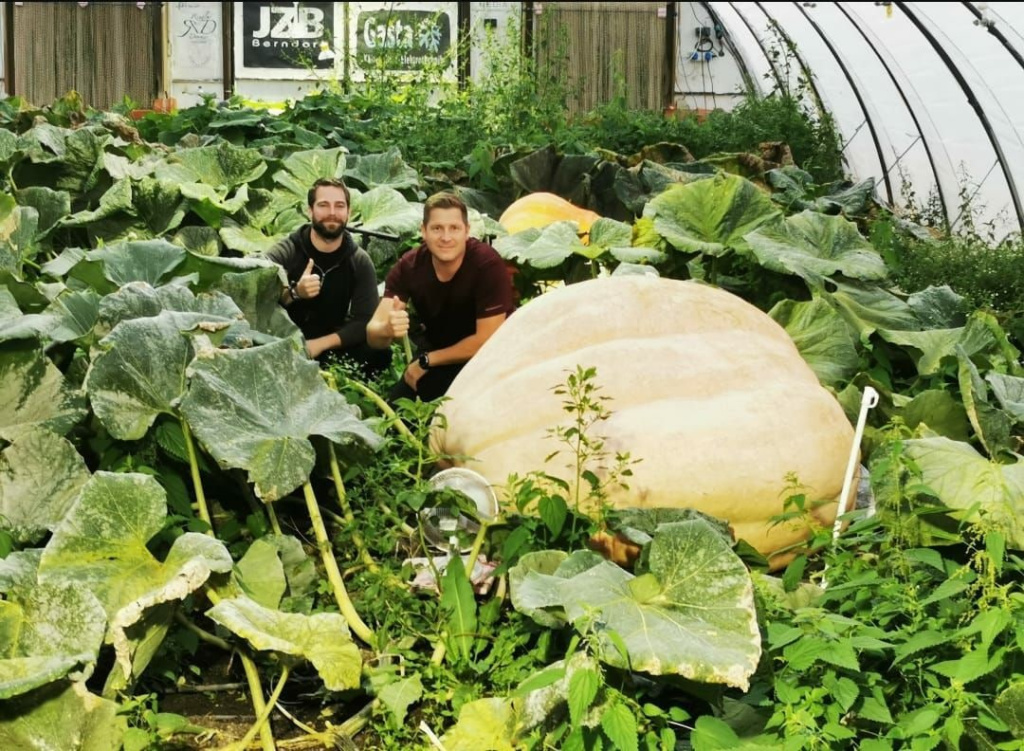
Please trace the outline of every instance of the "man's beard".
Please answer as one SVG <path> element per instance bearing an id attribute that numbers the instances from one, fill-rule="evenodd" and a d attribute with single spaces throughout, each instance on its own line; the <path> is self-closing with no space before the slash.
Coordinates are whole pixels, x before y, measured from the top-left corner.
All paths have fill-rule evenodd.
<path id="1" fill-rule="evenodd" d="M 346 228 L 346 222 L 339 222 L 337 229 L 328 229 L 322 222 L 312 221 L 312 227 L 323 240 L 335 240 L 342 236 Z"/>

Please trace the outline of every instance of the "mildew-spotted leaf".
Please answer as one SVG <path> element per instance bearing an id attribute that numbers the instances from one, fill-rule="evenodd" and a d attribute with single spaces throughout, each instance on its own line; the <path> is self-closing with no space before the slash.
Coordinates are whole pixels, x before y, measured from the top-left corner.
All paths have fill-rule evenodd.
<path id="1" fill-rule="evenodd" d="M 101 646 L 106 628 L 106 615 L 101 605 L 92 593 L 70 584 L 34 584 L 28 587 L 16 589 L 8 600 L 0 601 L 0 699 L 7 699 L 27 692 L 65 676 L 82 667 L 72 678 L 87 679 L 91 674 Z"/>
<path id="2" fill-rule="evenodd" d="M 659 675 L 676 674 L 698 682 L 723 684 L 745 689 L 760 657 L 761 647 L 754 606 L 753 587 L 748 570 L 719 531 L 702 519 L 659 525 L 650 546 L 649 570 L 638 577 L 605 560 L 572 576 L 546 575 L 531 570 L 518 584 L 519 591 L 513 593 L 513 602 L 527 602 L 551 608 L 557 603 L 578 630 L 593 633 L 600 658 L 611 665 Z M 617 645 L 624 644 L 628 657 L 628 665 Z"/>
<path id="3" fill-rule="evenodd" d="M 174 407 L 185 391 L 185 371 L 194 354 L 191 340 L 181 333 L 176 321 L 168 314 L 123 321 L 98 344 L 102 352 L 93 359 L 85 380 L 85 386 L 94 411 L 112 436 L 120 440 L 136 440 L 142 438 L 160 414 L 175 414 Z"/>
<path id="4" fill-rule="evenodd" d="M 127 717 L 118 715 L 118 704 L 90 693 L 83 683 L 61 681 L 0 703 L 0 749 L 32 749 L 88 751 L 106 751 L 121 748 L 121 740 L 127 725 Z"/>
<path id="5" fill-rule="evenodd" d="M 380 439 L 355 413 L 355 409 L 338 393 L 326 388 L 316 363 L 299 354 L 290 340 L 281 341 L 245 350 L 203 350 L 188 368 L 189 388 L 181 404 L 182 412 L 207 451 L 223 466 L 246 469 L 258 495 L 266 502 L 275 501 L 307 482 L 314 463 L 314 449 L 308 437 L 317 435 L 339 442 L 355 439 L 376 447 Z"/>
<path id="6" fill-rule="evenodd" d="M 52 364 L 35 343 L 23 345 L 7 344 L 0 352 L 0 436 L 8 435 L 15 428 L 34 425 L 45 427 L 60 435 L 64 434 L 85 415 L 84 400 L 82 393 L 68 387 L 60 371 Z"/>
<path id="7" fill-rule="evenodd" d="M 211 619 L 245 639 L 256 649 L 273 651 L 307 660 L 313 664 L 328 689 L 338 691 L 357 687 L 360 683 L 361 661 L 359 650 L 351 639 L 346 621 L 339 613 L 320 613 L 309 615 L 282 612 L 267 608 L 252 600 L 244 597 L 223 600 L 206 612 Z"/>
<path id="8" fill-rule="evenodd" d="M 57 527 L 40 560 L 38 578 L 41 583 L 70 584 L 92 592 L 103 605 L 109 622 L 106 639 L 115 646 L 118 663 L 127 675 L 131 672 L 132 643 L 125 631 L 140 620 L 148 609 L 162 603 L 180 600 L 203 585 L 212 573 L 225 573 L 231 570 L 231 557 L 222 542 L 206 535 L 187 533 L 176 539 L 164 563 L 157 560 L 147 548 L 148 541 L 162 529 L 167 513 L 165 492 L 154 478 L 142 474 L 97 472 L 86 484 L 64 521 Z"/>
<path id="9" fill-rule="evenodd" d="M 52 531 L 62 520 L 89 476 L 85 462 L 69 441 L 45 428 L 33 426 L 8 432 L 9 443 L 0 452 L 0 529 L 6 530 L 21 544 L 38 541 L 47 531 Z"/>

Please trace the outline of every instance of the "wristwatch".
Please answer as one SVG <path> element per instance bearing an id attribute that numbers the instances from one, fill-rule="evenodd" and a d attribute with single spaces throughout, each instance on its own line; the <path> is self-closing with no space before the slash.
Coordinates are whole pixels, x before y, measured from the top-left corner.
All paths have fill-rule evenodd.
<path id="1" fill-rule="evenodd" d="M 428 352 L 424 352 L 419 355 L 418 359 L 418 363 L 422 369 L 427 370 L 430 368 L 430 360 Z"/>
<path id="2" fill-rule="evenodd" d="M 298 301 L 300 298 L 298 294 L 295 282 L 291 282 L 288 289 L 292 300 L 294 302 Z"/>

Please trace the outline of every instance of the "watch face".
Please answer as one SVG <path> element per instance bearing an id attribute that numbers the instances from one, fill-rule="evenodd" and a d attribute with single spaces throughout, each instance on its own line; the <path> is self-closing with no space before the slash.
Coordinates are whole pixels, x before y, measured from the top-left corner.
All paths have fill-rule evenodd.
<path id="1" fill-rule="evenodd" d="M 428 354 L 424 353 L 419 356 L 418 360 L 420 366 L 424 369 L 429 369 L 429 358 Z"/>

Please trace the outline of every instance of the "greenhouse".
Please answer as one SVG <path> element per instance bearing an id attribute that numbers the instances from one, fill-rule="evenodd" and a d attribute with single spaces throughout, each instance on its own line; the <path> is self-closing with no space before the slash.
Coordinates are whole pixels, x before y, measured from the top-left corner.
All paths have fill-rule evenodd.
<path id="1" fill-rule="evenodd" d="M 143 3 L 5 3 L 0 31 L 0 749 L 361 749 L 633 751 L 1023 749 L 1024 737 L 1024 11 L 1008 3 Z"/>

